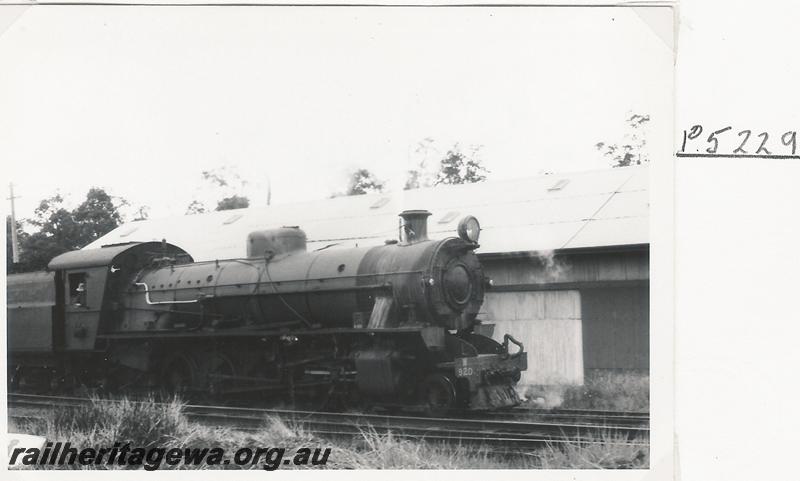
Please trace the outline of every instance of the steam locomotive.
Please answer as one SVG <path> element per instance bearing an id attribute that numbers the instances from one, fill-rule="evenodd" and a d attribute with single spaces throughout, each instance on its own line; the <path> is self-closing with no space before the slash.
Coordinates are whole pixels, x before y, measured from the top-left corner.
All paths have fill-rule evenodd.
<path id="1" fill-rule="evenodd" d="M 46 272 L 8 275 L 9 390 L 62 391 L 81 387 L 118 392 L 145 390 L 220 397 L 246 394 L 284 398 L 304 393 L 374 406 L 402 406 L 434 413 L 457 409 L 481 410 L 513 406 L 520 402 L 514 388 L 528 362 L 522 345 L 507 334 L 501 344 L 491 338 L 491 327 L 476 320 L 488 282 L 475 253 L 480 227 L 474 216 L 460 221 L 457 237 L 431 241 L 427 236 L 427 211 L 413 210 L 400 213 L 399 238 L 380 246 L 307 250 L 305 233 L 296 226 L 252 232 L 247 239 L 247 258 L 195 262 L 185 250 L 166 242 L 135 242 L 67 252 L 52 259 Z"/>

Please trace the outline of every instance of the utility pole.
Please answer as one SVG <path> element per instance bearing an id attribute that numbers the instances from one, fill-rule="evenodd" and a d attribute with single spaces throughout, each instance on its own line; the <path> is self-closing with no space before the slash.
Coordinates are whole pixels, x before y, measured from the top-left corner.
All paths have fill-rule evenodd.
<path id="1" fill-rule="evenodd" d="M 267 206 L 270 206 L 271 202 L 271 182 L 270 177 L 267 177 Z"/>
<path id="2" fill-rule="evenodd" d="M 13 183 L 9 183 L 10 195 L 9 199 L 11 203 L 11 229 L 12 251 L 12 262 L 15 264 L 19 263 L 19 251 L 18 246 L 17 227 L 15 213 L 15 204 L 14 200 L 18 197 L 14 197 Z"/>

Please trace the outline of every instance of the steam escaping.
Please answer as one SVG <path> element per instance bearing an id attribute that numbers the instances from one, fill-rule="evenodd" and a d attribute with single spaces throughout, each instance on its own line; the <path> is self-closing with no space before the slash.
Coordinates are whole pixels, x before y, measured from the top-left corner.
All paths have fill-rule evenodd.
<path id="1" fill-rule="evenodd" d="M 540 251 L 535 251 L 530 254 L 530 258 L 539 262 L 543 267 L 542 278 L 536 281 L 540 283 L 547 283 L 562 282 L 566 280 L 567 274 L 571 266 L 560 256 L 556 255 L 554 250 L 542 250 Z"/>
<path id="2" fill-rule="evenodd" d="M 538 409 L 552 409 L 561 407 L 564 402 L 564 395 L 567 387 L 563 385 L 537 385 L 528 387 L 522 397 L 524 403 L 528 404 Z"/>

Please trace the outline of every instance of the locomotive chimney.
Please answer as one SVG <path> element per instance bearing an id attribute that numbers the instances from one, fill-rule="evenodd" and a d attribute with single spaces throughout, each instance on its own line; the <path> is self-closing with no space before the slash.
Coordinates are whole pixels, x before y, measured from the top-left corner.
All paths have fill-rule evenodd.
<path id="1" fill-rule="evenodd" d="M 405 245 L 428 240 L 427 231 L 427 217 L 432 214 L 426 210 L 406 210 L 399 214 L 401 219 L 400 228 L 400 243 Z"/>

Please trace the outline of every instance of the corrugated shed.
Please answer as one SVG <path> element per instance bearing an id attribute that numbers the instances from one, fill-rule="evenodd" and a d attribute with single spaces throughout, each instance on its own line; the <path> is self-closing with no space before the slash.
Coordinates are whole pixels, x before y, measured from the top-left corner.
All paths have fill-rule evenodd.
<path id="1" fill-rule="evenodd" d="M 250 231 L 296 224 L 305 230 L 309 239 L 309 250 L 333 244 L 337 247 L 380 245 L 387 239 L 397 238 L 399 212 L 406 209 L 426 209 L 432 212 L 429 222 L 429 237 L 441 238 L 453 235 L 459 220 L 466 215 L 476 215 L 482 226 L 480 253 L 484 254 L 643 244 L 648 243 L 648 167 L 632 167 L 563 174 L 542 175 L 538 177 L 455 186 L 445 186 L 386 194 L 372 194 L 282 205 L 276 205 L 126 223 L 88 246 L 90 248 L 123 242 L 160 240 L 164 238 L 188 251 L 197 260 L 244 257 L 246 236 Z"/>

